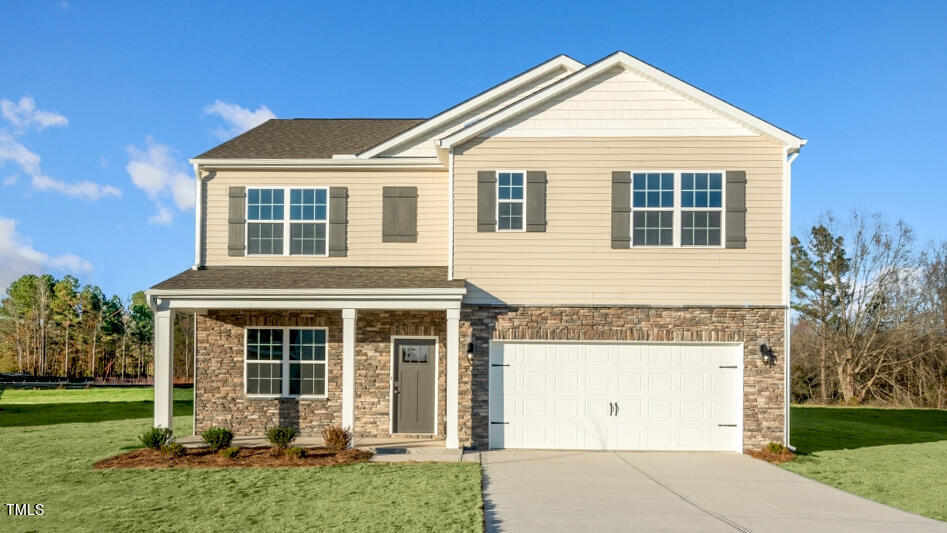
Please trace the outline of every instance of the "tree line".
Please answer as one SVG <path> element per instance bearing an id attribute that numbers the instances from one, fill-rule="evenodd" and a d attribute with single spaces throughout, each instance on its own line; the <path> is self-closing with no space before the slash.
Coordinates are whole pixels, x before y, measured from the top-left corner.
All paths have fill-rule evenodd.
<path id="1" fill-rule="evenodd" d="M 0 303 L 0 370 L 35 376 L 104 379 L 149 379 L 153 374 L 153 314 L 146 302 L 144 292 L 138 291 L 125 300 L 115 294 L 108 298 L 99 286 L 92 285 L 81 286 L 77 278 L 68 275 L 58 279 L 48 274 L 26 274 L 11 283 Z M 191 315 L 177 315 L 175 323 L 175 377 L 187 379 L 192 375 L 190 351 L 192 347 L 193 321 Z"/>
<path id="2" fill-rule="evenodd" d="M 791 238 L 792 269 L 791 276 L 793 317 L 791 335 L 792 358 L 791 375 L 793 400 L 799 402 L 891 405 L 947 408 L 947 241 L 918 247 L 912 229 L 903 222 L 892 223 L 877 215 L 866 215 L 855 212 L 844 221 L 827 215 L 804 236 Z"/>

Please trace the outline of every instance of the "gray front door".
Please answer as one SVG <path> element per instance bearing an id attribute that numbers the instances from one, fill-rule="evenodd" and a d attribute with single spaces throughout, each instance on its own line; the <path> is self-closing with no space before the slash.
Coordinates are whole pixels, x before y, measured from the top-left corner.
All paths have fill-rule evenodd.
<path id="1" fill-rule="evenodd" d="M 435 339 L 397 339 L 394 345 L 393 391 L 394 395 L 393 404 L 394 419 L 393 424 L 395 433 L 434 433 L 434 419 L 435 363 Z"/>

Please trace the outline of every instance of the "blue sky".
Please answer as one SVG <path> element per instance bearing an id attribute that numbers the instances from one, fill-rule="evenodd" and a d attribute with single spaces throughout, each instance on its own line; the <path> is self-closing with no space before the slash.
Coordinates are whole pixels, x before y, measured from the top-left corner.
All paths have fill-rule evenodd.
<path id="1" fill-rule="evenodd" d="M 788 2 L 640 2 L 428 3 L 297 3 L 0 1 L 0 193 L 0 284 L 25 271 L 71 272 L 123 297 L 188 267 L 193 261 L 193 210 L 186 195 L 192 175 L 186 159 L 208 149 L 255 117 L 427 117 L 561 52 L 588 64 L 620 48 L 810 141 L 793 167 L 793 231 L 802 231 L 828 208 L 839 214 L 855 208 L 877 211 L 912 224 L 921 241 L 947 239 L 947 133 L 947 31 L 947 2 Z"/>

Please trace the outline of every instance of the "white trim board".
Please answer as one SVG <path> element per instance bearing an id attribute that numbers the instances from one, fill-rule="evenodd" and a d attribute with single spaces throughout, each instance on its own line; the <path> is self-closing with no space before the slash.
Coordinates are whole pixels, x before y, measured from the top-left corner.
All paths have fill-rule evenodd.
<path id="1" fill-rule="evenodd" d="M 618 66 L 627 69 L 683 95 L 734 121 L 771 138 L 797 151 L 806 141 L 724 101 L 654 67 L 624 52 L 619 51 L 567 77 L 452 134 L 441 139 L 438 143 L 441 148 L 450 148 L 486 132 L 494 127 L 523 113 L 550 99 Z"/>
<path id="2" fill-rule="evenodd" d="M 434 130 L 438 127 L 456 118 L 472 111 L 490 101 L 556 69 L 564 69 L 569 72 L 574 72 L 584 68 L 583 64 L 565 55 L 559 55 L 467 100 L 389 139 L 366 150 L 356 155 L 360 159 L 374 158 L 389 149 L 399 146 Z"/>

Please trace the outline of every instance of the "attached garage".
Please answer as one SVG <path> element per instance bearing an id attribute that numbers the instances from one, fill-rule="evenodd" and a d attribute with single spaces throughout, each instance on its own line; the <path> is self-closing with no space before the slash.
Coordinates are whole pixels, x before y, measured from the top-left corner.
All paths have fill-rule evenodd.
<path id="1" fill-rule="evenodd" d="M 491 448 L 734 451 L 742 451 L 743 344 L 566 342 L 546 341 L 492 341 L 490 347 L 489 404 L 489 443 Z"/>

